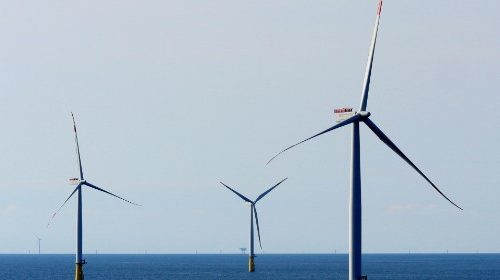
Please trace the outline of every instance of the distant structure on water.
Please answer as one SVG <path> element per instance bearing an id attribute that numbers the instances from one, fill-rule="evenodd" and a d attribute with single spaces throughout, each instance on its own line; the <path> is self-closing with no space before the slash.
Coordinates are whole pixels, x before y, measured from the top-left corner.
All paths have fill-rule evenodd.
<path id="1" fill-rule="evenodd" d="M 42 239 L 36 235 L 34 236 L 37 238 L 38 242 L 38 254 L 41 254 L 41 241 Z"/>

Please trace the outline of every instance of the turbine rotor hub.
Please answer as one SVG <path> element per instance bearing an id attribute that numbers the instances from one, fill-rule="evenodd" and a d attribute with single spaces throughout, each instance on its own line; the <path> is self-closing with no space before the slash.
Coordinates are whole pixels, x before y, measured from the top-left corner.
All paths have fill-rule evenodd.
<path id="1" fill-rule="evenodd" d="M 362 111 L 358 112 L 359 115 L 363 117 L 368 118 L 371 114 L 370 112 L 366 111 Z"/>

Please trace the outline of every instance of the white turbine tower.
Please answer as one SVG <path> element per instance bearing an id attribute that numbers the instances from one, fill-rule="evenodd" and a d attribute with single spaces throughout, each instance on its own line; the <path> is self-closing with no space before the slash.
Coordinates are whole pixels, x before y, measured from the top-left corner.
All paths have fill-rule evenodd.
<path id="1" fill-rule="evenodd" d="M 76 187 L 69 196 L 53 215 L 51 219 L 52 220 L 74 194 L 77 193 L 78 197 L 77 216 L 76 241 L 76 259 L 75 280 L 84 280 L 83 265 L 87 263 L 83 260 L 82 246 L 82 187 L 86 186 L 91 188 L 108 194 L 131 204 L 138 206 L 141 206 L 114 194 L 96 186 L 90 183 L 84 179 L 83 172 L 82 163 L 80 155 L 77 131 L 76 126 L 75 120 L 73 114 L 71 113 L 73 121 L 74 130 L 74 134 L 78 164 L 80 176 L 79 178 L 74 178 L 70 179 L 70 183 L 77 186 Z"/>
<path id="2" fill-rule="evenodd" d="M 250 227 L 249 244 L 250 248 L 249 255 L 249 272 L 255 272 L 255 265 L 254 260 L 255 256 L 254 251 L 254 225 L 253 220 L 255 215 L 255 221 L 257 228 L 259 243 L 261 250 L 262 248 L 259 224 L 258 220 L 258 216 L 256 208 L 256 203 L 264 197 L 275 188 L 287 179 L 287 177 L 257 197 L 256 201 L 253 201 L 244 196 L 228 186 L 221 182 L 220 183 L 224 186 L 230 190 L 242 199 L 247 202 L 250 207 Z"/>
<path id="3" fill-rule="evenodd" d="M 359 111 L 352 116 L 325 130 L 283 150 L 279 153 L 269 160 L 268 164 L 275 158 L 282 153 L 302 143 L 338 128 L 349 124 L 353 124 L 352 131 L 352 151 L 351 174 L 350 207 L 350 216 L 349 261 L 349 280 L 353 280 L 366 279 L 366 276 L 362 276 L 361 263 L 361 243 L 362 239 L 361 216 L 362 211 L 361 196 L 360 146 L 359 123 L 364 122 L 372 132 L 385 144 L 406 162 L 419 174 L 442 196 L 452 204 L 461 210 L 461 208 L 441 192 L 437 187 L 387 136 L 370 119 L 370 112 L 366 111 L 372 68 L 374 54 L 382 5 L 382 0 L 380 0 L 377 10 L 377 16 L 371 42 L 364 80 Z"/>

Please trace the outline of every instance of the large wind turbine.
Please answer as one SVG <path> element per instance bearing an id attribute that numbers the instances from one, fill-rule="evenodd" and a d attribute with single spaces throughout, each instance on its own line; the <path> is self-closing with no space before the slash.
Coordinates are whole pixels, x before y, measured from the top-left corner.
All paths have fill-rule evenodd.
<path id="1" fill-rule="evenodd" d="M 76 185 L 76 187 L 69 196 L 53 215 L 51 219 L 52 220 L 74 194 L 77 193 L 78 197 L 77 216 L 76 241 L 76 259 L 75 280 L 84 280 L 83 266 L 87 262 L 83 259 L 82 248 L 82 187 L 86 186 L 91 188 L 105 193 L 120 199 L 131 204 L 139 206 L 139 205 L 134 203 L 114 194 L 96 186 L 90 183 L 84 179 L 83 172 L 82 163 L 80 155 L 77 131 L 76 126 L 75 120 L 73 114 L 71 113 L 73 121 L 74 131 L 74 136 L 75 140 L 77 157 L 80 175 L 79 178 L 74 178 L 70 179 L 71 183 Z"/>
<path id="2" fill-rule="evenodd" d="M 250 236 L 249 244 L 250 248 L 249 257 L 249 272 L 254 272 L 255 268 L 254 257 L 255 257 L 254 250 L 254 227 L 253 219 L 255 215 L 255 221 L 257 228 L 259 243 L 261 250 L 262 248 L 259 225 L 257 212 L 255 204 L 264 197 L 275 188 L 287 179 L 287 177 L 269 189 L 258 196 L 256 200 L 254 201 L 251 200 L 239 193 L 230 187 L 221 182 L 220 183 L 238 196 L 246 202 L 247 202 L 250 207 L 250 213 L 251 211 L 250 220 Z"/>
<path id="3" fill-rule="evenodd" d="M 361 96 L 361 103 L 358 112 L 352 116 L 325 130 L 283 150 L 271 159 L 268 163 L 282 153 L 298 145 L 316 137 L 346 125 L 352 124 L 352 153 L 350 203 L 350 218 L 349 261 L 349 280 L 356 280 L 363 279 L 361 268 L 361 232 L 361 215 L 362 211 L 361 202 L 361 182 L 360 159 L 360 143 L 359 126 L 360 122 L 365 123 L 372 132 L 384 143 L 414 169 L 419 174 L 442 196 L 457 208 L 462 209 L 441 192 L 433 182 L 375 125 L 375 124 L 370 118 L 370 112 L 366 111 L 372 68 L 374 54 L 377 37 L 379 23 L 382 7 L 382 0 L 380 0 L 377 10 L 377 14 L 370 47 Z"/>

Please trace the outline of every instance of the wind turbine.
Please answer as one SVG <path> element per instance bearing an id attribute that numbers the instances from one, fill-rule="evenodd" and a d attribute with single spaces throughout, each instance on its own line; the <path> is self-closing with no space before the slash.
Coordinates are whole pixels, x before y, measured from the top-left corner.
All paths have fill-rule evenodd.
<path id="1" fill-rule="evenodd" d="M 74 194 L 77 193 L 78 198 L 77 215 L 76 245 L 76 259 L 75 280 L 84 280 L 83 266 L 87 262 L 83 259 L 82 248 L 82 187 L 85 186 L 105 193 L 115 197 L 131 204 L 138 206 L 141 206 L 96 186 L 90 183 L 84 179 L 82 164 L 79 148 L 78 138 L 75 120 L 73 113 L 71 113 L 73 121 L 74 131 L 74 136 L 75 140 L 77 157 L 80 175 L 79 178 L 74 178 L 70 179 L 70 183 L 77 186 L 76 187 L 64 202 L 53 215 L 47 226 L 49 225 L 52 220 Z"/>
<path id="2" fill-rule="evenodd" d="M 371 131 L 385 144 L 406 162 L 419 174 L 442 196 L 457 208 L 462 209 L 445 195 L 441 191 L 393 142 L 380 130 L 370 118 L 370 112 L 366 111 L 375 48 L 382 6 L 382 0 L 380 0 L 378 6 L 376 19 L 372 37 L 362 90 L 360 107 L 358 112 L 352 116 L 327 129 L 283 150 L 279 153 L 269 160 L 268 164 L 280 154 L 298 145 L 328 132 L 347 125 L 352 124 L 352 151 L 351 174 L 350 207 L 350 217 L 349 221 L 350 225 L 349 252 L 349 280 L 353 280 L 366 279 L 366 276 L 362 276 L 361 265 L 361 232 L 361 215 L 362 211 L 361 198 L 361 182 L 360 159 L 360 143 L 359 126 L 360 122 L 366 124 Z"/>
<path id="3" fill-rule="evenodd" d="M 42 239 L 36 235 L 34 236 L 37 238 L 38 242 L 38 254 L 41 254 L 41 241 Z"/>
<path id="4" fill-rule="evenodd" d="M 264 197 L 275 188 L 288 178 L 285 178 L 272 187 L 267 190 L 257 197 L 257 200 L 253 201 L 244 196 L 225 184 L 221 182 L 220 183 L 238 196 L 246 202 L 250 207 L 250 213 L 251 211 L 250 220 L 250 236 L 249 244 L 250 248 L 249 255 L 249 272 L 255 272 L 255 265 L 254 260 L 255 256 L 254 251 L 254 225 L 253 220 L 255 215 L 255 221 L 257 228 L 259 243 L 261 250 L 262 248 L 259 225 L 257 212 L 255 204 Z"/>

